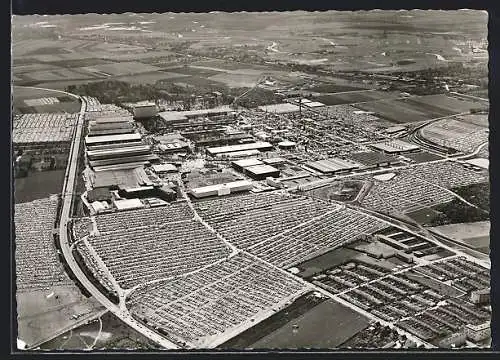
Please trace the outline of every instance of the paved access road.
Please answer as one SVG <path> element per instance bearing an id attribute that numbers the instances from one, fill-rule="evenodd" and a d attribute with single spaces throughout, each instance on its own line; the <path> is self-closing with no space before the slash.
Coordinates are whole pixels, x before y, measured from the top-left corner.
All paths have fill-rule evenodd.
<path id="1" fill-rule="evenodd" d="M 86 109 L 86 103 L 84 99 L 80 98 L 82 105 L 75 130 L 71 148 L 62 191 L 62 205 L 60 217 L 60 244 L 62 253 L 69 267 L 85 289 L 93 296 L 105 307 L 133 329 L 167 349 L 176 349 L 180 347 L 166 339 L 134 319 L 127 310 L 115 304 L 99 291 L 83 272 L 73 256 L 72 249 L 69 242 L 68 223 L 71 218 L 71 213 L 73 198 L 73 192 L 78 174 L 78 161 L 79 151 L 82 141 L 82 136 L 84 125 L 84 117 Z"/>

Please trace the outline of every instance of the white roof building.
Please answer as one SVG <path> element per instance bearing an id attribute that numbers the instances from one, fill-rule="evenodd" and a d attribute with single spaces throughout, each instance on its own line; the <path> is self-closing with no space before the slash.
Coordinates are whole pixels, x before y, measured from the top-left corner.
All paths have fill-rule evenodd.
<path id="1" fill-rule="evenodd" d="M 126 199 L 122 200 L 115 200 L 114 203 L 115 207 L 119 210 L 123 210 L 136 209 L 144 207 L 143 203 L 138 199 Z"/>

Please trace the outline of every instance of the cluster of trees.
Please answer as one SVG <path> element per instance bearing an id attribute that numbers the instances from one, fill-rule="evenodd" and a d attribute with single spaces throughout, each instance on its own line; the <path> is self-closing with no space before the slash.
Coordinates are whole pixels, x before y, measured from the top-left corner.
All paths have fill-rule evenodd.
<path id="1" fill-rule="evenodd" d="M 89 96 L 98 98 L 103 103 L 113 103 L 118 104 L 126 102 L 131 102 L 140 101 L 146 99 L 151 99 L 158 98 L 160 95 L 159 91 L 155 88 L 149 85 L 145 85 L 141 84 L 135 85 L 120 81 L 111 80 L 107 81 L 94 82 L 78 85 L 69 85 L 66 90 L 68 92 L 84 96 Z"/>
<path id="2" fill-rule="evenodd" d="M 430 226 L 436 226 L 457 223 L 461 223 L 482 221 L 486 221 L 490 219 L 489 211 L 490 213 L 490 188 L 489 183 L 484 183 L 480 184 L 475 184 L 463 187 L 459 187 L 452 190 L 469 202 L 477 206 L 477 208 L 472 207 L 457 199 L 455 199 L 447 203 L 438 205 L 433 209 L 439 212 L 437 216 L 431 220 Z"/>
<path id="3" fill-rule="evenodd" d="M 238 99 L 237 104 L 244 107 L 249 108 L 266 105 L 275 104 L 283 101 L 283 96 L 275 93 L 273 91 L 256 87 L 245 95 Z M 247 88 L 240 88 L 236 89 L 231 89 L 229 96 L 234 96 L 236 97 L 248 90 Z"/>

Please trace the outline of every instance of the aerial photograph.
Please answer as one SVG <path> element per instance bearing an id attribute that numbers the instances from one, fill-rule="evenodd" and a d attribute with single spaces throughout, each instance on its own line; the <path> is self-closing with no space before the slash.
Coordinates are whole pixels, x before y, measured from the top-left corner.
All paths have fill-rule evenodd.
<path id="1" fill-rule="evenodd" d="M 12 16 L 12 155 L 14 207 L 13 251 L 14 341 L 19 351 L 173 351 L 188 350 L 239 351 L 243 350 L 486 349 L 491 347 L 488 50 L 488 12 L 476 10 L 375 10 L 346 12 L 332 11 L 80 14 Z"/>

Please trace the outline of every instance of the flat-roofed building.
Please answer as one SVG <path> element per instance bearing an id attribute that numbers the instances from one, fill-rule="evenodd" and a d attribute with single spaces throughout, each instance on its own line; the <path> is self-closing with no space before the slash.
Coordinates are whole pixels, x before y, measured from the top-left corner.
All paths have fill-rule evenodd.
<path id="1" fill-rule="evenodd" d="M 178 169 L 177 168 L 175 165 L 167 163 L 163 164 L 157 164 L 152 166 L 154 172 L 158 174 L 162 174 L 167 173 L 177 172 Z"/>
<path id="2" fill-rule="evenodd" d="M 440 340 L 438 344 L 439 348 L 456 348 L 461 346 L 465 344 L 466 342 L 466 334 L 465 330 L 462 330 L 451 334 Z"/>
<path id="3" fill-rule="evenodd" d="M 471 324 L 467 324 L 465 328 L 466 335 L 469 340 L 477 342 L 482 341 L 490 337 L 491 335 L 491 328 L 490 321 L 488 321 L 481 324 L 475 325 Z"/>
<path id="4" fill-rule="evenodd" d="M 158 150 L 165 153 L 169 153 L 181 151 L 183 152 L 187 150 L 188 150 L 189 147 L 187 143 L 182 141 L 176 141 L 178 142 L 166 143 L 162 143 L 158 145 Z"/>
<path id="5" fill-rule="evenodd" d="M 487 287 L 487 288 L 475 290 L 471 292 L 470 299 L 472 303 L 481 305 L 490 303 L 490 287 Z"/>
<path id="6" fill-rule="evenodd" d="M 385 166 L 399 164 L 400 160 L 396 157 L 392 155 L 382 153 L 378 152 L 371 151 L 365 152 L 353 153 L 349 155 L 349 158 L 356 162 L 361 164 L 368 168 L 375 167 Z"/>
<path id="7" fill-rule="evenodd" d="M 142 144 L 144 145 L 130 146 L 126 146 L 118 148 L 112 149 L 107 149 L 91 150 L 87 151 L 87 155 L 90 160 L 97 160 L 114 158 L 144 155 L 151 153 L 151 145 Z"/>
<path id="8" fill-rule="evenodd" d="M 202 198 L 212 196 L 222 196 L 231 194 L 236 192 L 249 191 L 252 187 L 252 183 L 246 180 L 237 181 L 221 184 L 212 185 L 190 189 L 189 192 L 193 197 L 198 198 Z"/>
<path id="9" fill-rule="evenodd" d="M 370 144 L 371 147 L 389 154 L 396 154 L 415 151 L 419 150 L 421 148 L 417 145 L 413 144 L 397 139 L 386 141 L 378 143 Z"/>
<path id="10" fill-rule="evenodd" d="M 262 160 L 265 164 L 273 166 L 274 165 L 279 165 L 287 163 L 287 160 L 284 158 L 278 157 L 274 157 L 272 158 L 267 158 Z"/>
<path id="11" fill-rule="evenodd" d="M 151 162 L 158 161 L 159 157 L 154 154 L 143 154 L 145 155 L 128 156 L 114 157 L 105 159 L 97 160 L 89 160 L 89 164 L 94 170 L 100 167 L 118 165 L 123 165 L 131 163 L 137 164 L 139 163 L 143 165 L 150 164 Z"/>
<path id="12" fill-rule="evenodd" d="M 278 143 L 278 147 L 281 149 L 294 149 L 296 147 L 296 143 L 291 141 L 283 141 Z"/>
<path id="13" fill-rule="evenodd" d="M 272 166 L 263 164 L 264 165 L 257 165 L 246 167 L 244 168 L 244 172 L 250 177 L 253 179 L 258 180 L 264 180 L 268 177 L 272 177 L 277 178 L 280 174 L 280 170 L 273 167 Z"/>
<path id="14" fill-rule="evenodd" d="M 393 126 L 385 129 L 385 132 L 388 134 L 394 134 L 405 131 L 406 129 L 406 127 L 402 126 Z"/>
<path id="15" fill-rule="evenodd" d="M 246 158 L 248 159 L 243 159 L 235 161 L 234 160 L 231 164 L 233 168 L 240 172 L 243 172 L 245 168 L 249 167 L 250 166 L 261 165 L 264 163 L 263 162 L 257 159 L 253 158 Z"/>
<path id="16" fill-rule="evenodd" d="M 258 156 L 260 153 L 260 151 L 256 149 L 251 149 L 253 150 L 247 150 L 239 151 L 228 153 L 221 153 L 216 155 L 217 158 L 225 158 L 230 159 L 246 157 L 253 156 Z"/>
<path id="17" fill-rule="evenodd" d="M 132 109 L 135 119 L 141 119 L 153 117 L 157 115 L 159 110 L 157 106 L 154 102 L 145 102 L 141 103 L 133 104 Z"/>
<path id="18" fill-rule="evenodd" d="M 307 163 L 307 166 L 319 171 L 323 173 L 331 173 L 331 174 L 335 173 L 348 172 L 359 168 L 361 165 L 352 161 L 344 160 L 337 158 L 328 158 L 330 159 L 316 161 Z"/>
<path id="19" fill-rule="evenodd" d="M 89 121 L 89 136 L 99 136 L 117 134 L 121 134 L 134 133 L 135 129 L 132 121 L 127 120 L 119 122 L 107 122 Z"/>
<path id="20" fill-rule="evenodd" d="M 113 203 L 117 210 L 130 210 L 134 209 L 143 208 L 144 204 L 138 199 L 124 199 L 122 200 L 114 200 Z"/>
<path id="21" fill-rule="evenodd" d="M 91 176 L 91 183 L 94 188 L 105 187 L 112 189 L 115 188 L 133 188 L 141 186 L 149 186 L 153 185 L 143 167 L 136 167 L 129 169 L 111 170 L 96 172 Z"/>
<path id="22" fill-rule="evenodd" d="M 109 115 L 107 116 L 98 116 L 93 118 L 89 120 L 89 124 L 94 124 L 105 125 L 128 123 L 134 123 L 133 116 L 129 115 L 118 115 L 120 116 L 113 115 Z"/>
<path id="23" fill-rule="evenodd" d="M 303 105 L 310 108 L 313 108 L 322 107 L 326 105 L 320 102 L 314 101 L 311 102 L 305 103 Z"/>
<path id="24" fill-rule="evenodd" d="M 273 145 L 267 142 L 261 141 L 263 142 L 255 142 L 247 144 L 232 145 L 215 147 L 208 148 L 207 151 L 210 155 L 214 155 L 239 151 L 254 150 L 266 151 L 272 149 Z"/>
<path id="25" fill-rule="evenodd" d="M 205 117 L 222 116 L 227 115 L 234 112 L 234 110 L 228 106 L 221 106 L 221 107 L 210 109 L 206 109 L 183 111 L 168 111 L 157 113 L 160 117 L 165 123 L 170 124 L 187 123 L 191 119 L 201 117 Z"/>
<path id="26" fill-rule="evenodd" d="M 255 150 L 265 151 L 270 150 L 274 147 L 268 142 L 255 142 L 251 143 L 234 145 L 231 145 L 219 147 L 215 147 L 207 148 L 207 152 L 211 155 L 215 155 L 223 153 L 228 153 L 240 151 L 252 150 L 257 149 Z"/>
<path id="27" fill-rule="evenodd" d="M 93 136 L 86 136 L 85 141 L 85 145 L 100 145 L 118 143 L 125 143 L 139 141 L 142 139 L 141 134 L 137 133 L 133 133 L 129 134 L 117 134 L 113 135 Z"/>
<path id="28" fill-rule="evenodd" d="M 299 112 L 300 109 L 298 105 L 293 104 L 289 103 L 283 103 L 279 104 L 276 104 L 259 106 L 258 109 L 265 112 L 274 113 L 288 113 Z"/>

